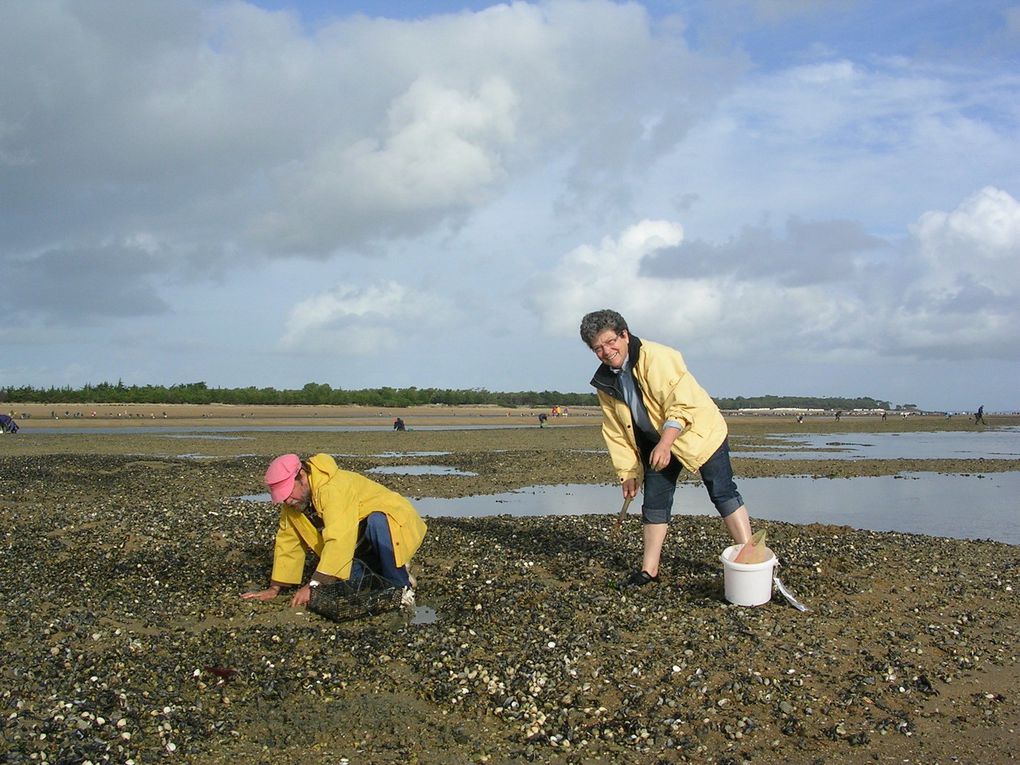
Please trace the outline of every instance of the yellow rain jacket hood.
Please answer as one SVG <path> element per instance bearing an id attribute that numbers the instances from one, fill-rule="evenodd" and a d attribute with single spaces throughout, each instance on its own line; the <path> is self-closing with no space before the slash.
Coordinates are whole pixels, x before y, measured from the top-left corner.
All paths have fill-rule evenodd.
<path id="1" fill-rule="evenodd" d="M 341 470 L 331 455 L 317 454 L 305 461 L 309 473 L 310 495 L 313 511 L 322 519 L 321 532 L 304 513 L 286 505 L 282 505 L 275 543 L 272 581 L 283 584 L 301 584 L 306 552 L 310 550 L 319 556 L 317 571 L 343 580 L 350 577 L 360 522 L 373 512 L 381 512 L 386 515 L 393 544 L 396 567 L 405 566 L 420 546 L 426 531 L 426 526 L 411 503 L 401 495 L 357 473 Z"/>

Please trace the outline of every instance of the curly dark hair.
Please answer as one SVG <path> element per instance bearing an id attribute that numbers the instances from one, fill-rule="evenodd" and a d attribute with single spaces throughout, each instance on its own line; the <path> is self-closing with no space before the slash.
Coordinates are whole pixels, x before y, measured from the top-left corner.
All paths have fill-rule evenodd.
<path id="1" fill-rule="evenodd" d="M 606 330 L 611 330 L 619 334 L 624 331 L 630 331 L 627 323 L 622 315 L 612 309 L 604 309 L 586 314 L 582 319 L 580 326 L 580 336 L 583 342 L 590 347 L 598 335 Z"/>

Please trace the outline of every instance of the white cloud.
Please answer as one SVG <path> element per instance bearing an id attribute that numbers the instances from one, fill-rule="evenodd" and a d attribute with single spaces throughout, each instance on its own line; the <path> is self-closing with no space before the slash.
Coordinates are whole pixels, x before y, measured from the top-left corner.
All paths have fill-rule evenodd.
<path id="1" fill-rule="evenodd" d="M 721 246 L 684 242 L 681 225 L 664 221 L 643 221 L 625 230 L 618 239 L 606 238 L 597 246 L 581 246 L 566 254 L 536 290 L 534 305 L 546 324 L 562 334 L 572 334 L 583 313 L 608 306 L 622 312 L 637 334 L 676 343 L 710 357 L 842 359 L 881 356 L 924 358 L 1015 358 L 1020 350 L 1020 204 L 1006 192 L 988 187 L 965 200 L 952 212 L 929 211 L 912 227 L 913 239 L 899 251 L 843 221 L 832 224 L 794 222 L 781 240 L 770 233 L 746 236 Z M 789 267 L 820 257 L 827 263 L 825 277 L 806 280 L 787 276 Z M 832 266 L 833 255 L 842 256 L 842 268 Z"/>
<path id="2" fill-rule="evenodd" d="M 699 268 L 694 276 L 682 274 L 685 249 L 682 226 L 669 221 L 643 221 L 625 230 L 618 239 L 606 238 L 596 247 L 584 245 L 568 253 L 549 275 L 540 277 L 533 302 L 545 325 L 563 334 L 574 333 L 583 313 L 607 307 L 620 311 L 637 334 L 699 348 L 701 353 L 721 358 L 752 354 L 758 357 L 779 353 L 828 352 L 834 346 L 841 348 L 854 343 L 849 328 L 871 320 L 861 310 L 861 299 L 833 288 L 832 284 L 806 286 L 788 285 L 767 275 L 740 276 L 740 257 L 724 256 L 714 263 L 715 269 Z M 667 254 L 681 264 L 670 278 L 647 273 L 642 264 Z"/>
<path id="3" fill-rule="evenodd" d="M 1016 358 L 1020 351 L 1020 202 L 1001 189 L 987 187 L 966 198 L 953 212 L 928 211 L 911 228 L 915 247 L 924 268 L 916 282 L 909 286 L 902 306 L 897 308 L 893 325 L 903 350 L 939 357 L 961 357 Z"/>
<path id="4" fill-rule="evenodd" d="M 275 175 L 280 195 L 279 208 L 257 224 L 258 238 L 274 248 L 304 251 L 332 250 L 343 241 L 349 243 L 387 233 L 412 233 L 432 226 L 438 217 L 477 206 L 507 174 L 502 157 L 515 137 L 517 96 L 505 79 L 495 78 L 481 83 L 476 93 L 464 93 L 424 77 L 413 82 L 407 91 L 396 98 L 389 110 L 381 138 L 327 143 L 310 158 L 285 166 Z"/>
<path id="5" fill-rule="evenodd" d="M 300 301 L 289 312 L 280 341 L 281 349 L 317 352 L 323 348 L 331 347 L 339 354 L 364 354 L 377 353 L 393 348 L 402 335 L 415 333 L 409 327 L 429 329 L 443 323 L 452 311 L 446 299 L 391 281 L 363 287 L 347 285 L 339 285 Z"/>
<path id="6" fill-rule="evenodd" d="M 1006 294 L 1017 290 L 1020 285 L 1020 203 L 1006 191 L 992 187 L 986 187 L 966 199 L 953 212 L 933 211 L 924 213 L 911 229 L 926 261 L 933 270 L 928 280 L 946 285 L 961 278 L 971 279 L 995 292 Z"/>
<path id="7" fill-rule="evenodd" d="M 618 238 L 605 237 L 597 246 L 582 245 L 569 252 L 551 272 L 536 279 L 532 303 L 541 315 L 543 324 L 559 334 L 575 334 L 581 318 L 587 312 L 604 308 L 612 308 L 622 313 L 633 326 L 652 325 L 672 331 L 710 321 L 719 316 L 723 306 L 723 296 L 718 286 L 708 279 L 686 281 L 681 309 L 670 281 L 642 276 L 640 272 L 643 259 L 663 249 L 677 247 L 683 240 L 683 227 L 673 221 L 645 220 L 625 229 Z"/>
<path id="8" fill-rule="evenodd" d="M 42 0 L 36 4 L 5 4 L 0 32 L 0 159 L 11 172 L 0 175 L 0 194 L 15 194 L 17 205 L 0 227 L 9 248 L 46 246 L 48 237 L 85 243 L 138 228 L 154 231 L 170 245 L 229 261 L 238 246 L 249 254 L 311 254 L 321 258 L 462 221 L 517 178 L 554 158 L 568 157 L 571 202 L 580 210 L 594 197 L 620 198 L 629 182 L 620 172 L 646 163 L 673 144 L 696 118 L 698 105 L 713 100 L 730 76 L 690 54 L 677 34 L 655 33 L 641 5 L 567 0 L 545 4 L 517 3 L 405 22 L 359 15 L 328 20 L 309 34 L 293 12 L 268 12 L 246 2 L 69 4 Z M 714 69 L 711 86 L 694 76 L 675 91 L 662 92 L 698 67 Z M 49 222 L 39 209 L 57 204 L 70 212 Z M 85 196 L 104 214 L 100 223 L 80 201 Z"/>

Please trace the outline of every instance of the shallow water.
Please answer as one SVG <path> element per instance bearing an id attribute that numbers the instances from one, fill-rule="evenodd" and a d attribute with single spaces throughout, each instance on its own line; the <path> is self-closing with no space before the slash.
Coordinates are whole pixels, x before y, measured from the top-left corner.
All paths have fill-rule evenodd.
<path id="1" fill-rule="evenodd" d="M 379 458 L 402 458 L 428 456 L 444 456 L 452 453 L 448 451 L 413 451 L 411 452 L 384 452 L 372 456 Z M 336 456 L 356 456 L 354 455 L 333 455 Z"/>
<path id="2" fill-rule="evenodd" d="M 271 503 L 271 495 L 267 492 L 263 492 L 261 493 L 257 493 L 240 495 L 230 498 L 233 499 L 264 503 Z"/>
<path id="3" fill-rule="evenodd" d="M 1020 428 L 1009 427 L 993 430 L 896 433 L 847 433 L 809 434 L 773 437 L 771 449 L 763 451 L 733 450 L 733 455 L 737 456 L 776 459 L 976 459 L 1020 459 Z"/>
<path id="4" fill-rule="evenodd" d="M 171 439 L 192 440 L 210 440 L 225 441 L 254 440 L 249 437 L 235 435 L 205 434 L 200 433 L 188 434 L 175 433 L 167 435 L 165 437 Z"/>
<path id="5" fill-rule="evenodd" d="M 846 479 L 819 479 L 799 477 L 740 479 L 737 484 L 753 518 L 799 523 L 824 523 L 880 531 L 894 531 L 969 539 L 990 539 L 1020 545 L 1020 514 L 1016 509 L 1016 498 L 1020 492 L 1020 471 L 982 475 L 947 475 L 926 473 Z M 619 487 L 603 485 L 536 486 L 502 494 L 449 499 L 415 498 L 413 503 L 424 516 L 466 517 L 505 514 L 516 516 L 595 514 L 617 515 L 622 503 Z M 673 514 L 715 516 L 703 486 L 683 483 L 677 489 Z M 638 501 L 631 508 L 631 516 L 639 515 Z"/>
<path id="6" fill-rule="evenodd" d="M 967 539 L 990 539 L 1020 545 L 1020 514 L 1016 510 L 1016 498 L 1020 492 L 1020 471 L 982 475 L 949 475 L 926 473 L 844 479 L 820 479 L 805 477 L 743 478 L 737 484 L 753 518 L 802 524 L 821 523 L 880 531 L 895 531 Z M 569 485 L 530 487 L 507 493 L 456 498 L 412 498 L 414 505 L 424 517 L 534 516 L 601 514 L 616 517 L 623 502 L 617 486 L 573 484 Z M 674 503 L 674 515 L 716 515 L 702 486 L 685 483 L 678 485 Z M 270 502 L 268 492 L 237 497 L 247 501 Z M 631 517 L 639 517 L 640 502 L 632 504 Z"/>
<path id="7" fill-rule="evenodd" d="M 438 465 L 393 465 L 375 467 L 365 471 L 369 473 L 396 475 L 425 475 L 448 476 L 475 476 L 479 474 L 469 471 L 464 471 L 454 467 Z"/>
<path id="8" fill-rule="evenodd" d="M 438 618 L 435 610 L 431 606 L 416 605 L 413 616 L 408 623 L 412 625 L 426 625 L 434 623 Z"/>

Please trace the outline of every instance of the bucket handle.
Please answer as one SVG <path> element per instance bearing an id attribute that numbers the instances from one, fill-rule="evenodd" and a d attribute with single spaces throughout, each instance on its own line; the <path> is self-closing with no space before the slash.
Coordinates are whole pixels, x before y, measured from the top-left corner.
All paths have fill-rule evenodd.
<path id="1" fill-rule="evenodd" d="M 781 593 L 791 606 L 802 612 L 807 612 L 811 610 L 798 600 L 787 587 L 786 587 L 778 576 L 774 575 L 773 577 L 773 581 L 777 589 Z M 778 568 L 779 564 L 777 560 L 776 568 Z"/>

